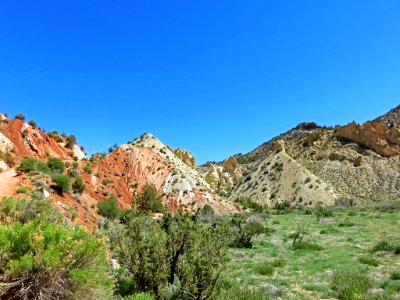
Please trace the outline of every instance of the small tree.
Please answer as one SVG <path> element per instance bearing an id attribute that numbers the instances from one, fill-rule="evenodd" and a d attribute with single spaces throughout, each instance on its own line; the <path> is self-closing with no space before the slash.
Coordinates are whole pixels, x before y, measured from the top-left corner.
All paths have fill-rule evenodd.
<path id="1" fill-rule="evenodd" d="M 32 120 L 31 119 L 28 123 L 31 127 L 36 128 L 37 128 L 37 124 L 36 121 Z"/>
<path id="2" fill-rule="evenodd" d="M 163 203 L 162 202 L 162 198 L 158 193 L 155 187 L 149 184 L 146 184 L 143 188 L 142 192 L 137 194 L 133 199 L 132 206 L 135 209 L 142 211 L 146 213 L 160 213 L 164 211 Z"/>
<path id="3" fill-rule="evenodd" d="M 22 114 L 20 113 L 18 113 L 15 117 L 15 119 L 20 119 L 18 120 L 24 121 L 26 117 Z"/>

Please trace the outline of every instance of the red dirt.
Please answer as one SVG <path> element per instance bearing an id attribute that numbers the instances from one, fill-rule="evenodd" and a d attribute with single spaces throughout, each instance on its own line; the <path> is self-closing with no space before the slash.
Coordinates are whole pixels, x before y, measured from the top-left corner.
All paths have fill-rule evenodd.
<path id="1" fill-rule="evenodd" d="M 20 179 L 15 171 L 15 169 L 10 169 L 2 173 L 0 173 L 0 198 L 4 197 L 5 196 L 11 196 L 15 194 L 16 193 L 16 189 L 20 182 Z"/>

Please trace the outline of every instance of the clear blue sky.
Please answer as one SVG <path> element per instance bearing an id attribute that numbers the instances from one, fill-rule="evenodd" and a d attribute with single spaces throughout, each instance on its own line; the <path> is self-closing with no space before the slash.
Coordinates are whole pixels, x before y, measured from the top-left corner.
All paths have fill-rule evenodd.
<path id="1" fill-rule="evenodd" d="M 400 104 L 400 1 L 316 1 L 232 1 L 151 1 L 71 1 L 14 1 L 0 2 L 0 110 L 13 115 L 20 111 L 46 129 L 75 134 L 89 153 L 106 150 L 109 146 L 126 142 L 145 132 L 151 132 L 167 144 L 192 151 L 199 161 L 221 160 L 232 154 L 248 152 L 263 142 L 303 121 L 313 121 L 325 125 L 343 124 L 352 121 L 365 122 Z"/>

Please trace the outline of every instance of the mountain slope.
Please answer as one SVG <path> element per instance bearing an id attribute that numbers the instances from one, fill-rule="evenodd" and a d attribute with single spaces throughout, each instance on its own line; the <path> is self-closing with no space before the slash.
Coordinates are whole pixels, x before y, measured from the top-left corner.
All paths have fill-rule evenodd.
<path id="1" fill-rule="evenodd" d="M 376 201 L 393 200 L 400 198 L 400 153 L 399 106 L 374 121 L 361 124 L 351 123 L 347 125 L 333 128 L 321 127 L 313 123 L 304 123 L 260 146 L 246 155 L 240 154 L 235 156 L 248 172 L 245 178 L 250 178 L 247 183 L 243 177 L 233 189 L 230 196 L 232 200 L 240 196 L 250 196 L 261 202 L 272 204 L 276 201 L 288 201 L 294 206 L 300 205 L 298 199 L 296 189 L 304 190 L 304 186 L 298 186 L 300 180 L 296 179 L 294 184 L 293 176 L 286 174 L 279 176 L 274 176 L 262 173 L 272 169 L 266 167 L 267 162 L 273 163 L 276 158 L 277 152 L 282 151 L 291 158 L 298 168 L 297 174 L 306 174 L 316 182 L 324 183 L 324 188 L 315 190 L 313 194 L 303 193 L 302 202 L 306 205 L 313 205 L 317 203 L 350 203 L 369 200 Z M 283 167 L 283 174 L 285 170 L 286 161 Z"/>

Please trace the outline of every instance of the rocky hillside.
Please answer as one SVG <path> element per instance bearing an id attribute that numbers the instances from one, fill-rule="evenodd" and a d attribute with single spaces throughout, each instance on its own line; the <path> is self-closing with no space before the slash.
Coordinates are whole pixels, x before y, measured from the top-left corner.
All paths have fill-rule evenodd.
<path id="1" fill-rule="evenodd" d="M 385 124 L 386 126 L 391 127 L 400 127 L 400 105 L 391 110 L 387 113 L 380 117 L 375 120 L 375 121 L 379 121 Z"/>
<path id="2" fill-rule="evenodd" d="M 260 146 L 253 151 L 245 155 L 241 154 L 235 156 L 247 172 L 234 187 L 229 197 L 232 201 L 241 196 L 248 196 L 260 202 L 271 205 L 285 201 L 294 206 L 314 205 L 318 204 L 331 205 L 335 203 L 348 204 L 361 201 L 381 201 L 398 199 L 400 195 L 400 155 L 399 106 L 385 115 L 373 121 L 362 124 L 351 123 L 347 125 L 333 128 L 321 127 L 313 123 L 304 123 Z"/>
<path id="3" fill-rule="evenodd" d="M 134 196 L 147 184 L 154 186 L 163 197 L 164 206 L 171 211 L 182 209 L 193 212 L 207 205 L 211 206 L 216 213 L 229 213 L 237 210 L 237 207 L 215 195 L 213 190 L 204 178 L 197 171 L 194 157 L 189 152 L 180 149 L 172 150 L 150 134 L 145 134 L 128 144 L 121 145 L 108 154 L 96 154 L 89 161 L 81 148 L 76 145 L 76 139 L 72 136 L 61 135 L 56 132 L 45 133 L 37 127 L 35 122 L 25 123 L 23 118 L 10 119 L 0 114 L 0 197 L 9 196 L 24 198 L 30 193 L 36 190 L 43 194 L 46 198 L 53 199 L 54 204 L 72 220 L 85 226 L 89 229 L 94 229 L 99 219 L 97 208 L 97 203 L 112 196 L 116 198 L 120 208 L 130 208 Z M 86 190 L 81 194 L 75 194 L 71 192 L 61 195 L 53 188 L 52 177 L 41 173 L 25 174 L 16 172 L 15 167 L 26 157 L 33 157 L 44 162 L 50 157 L 60 158 L 66 165 L 68 169 L 64 173 L 71 177 L 71 183 L 75 182 L 78 177 L 82 179 Z"/>

